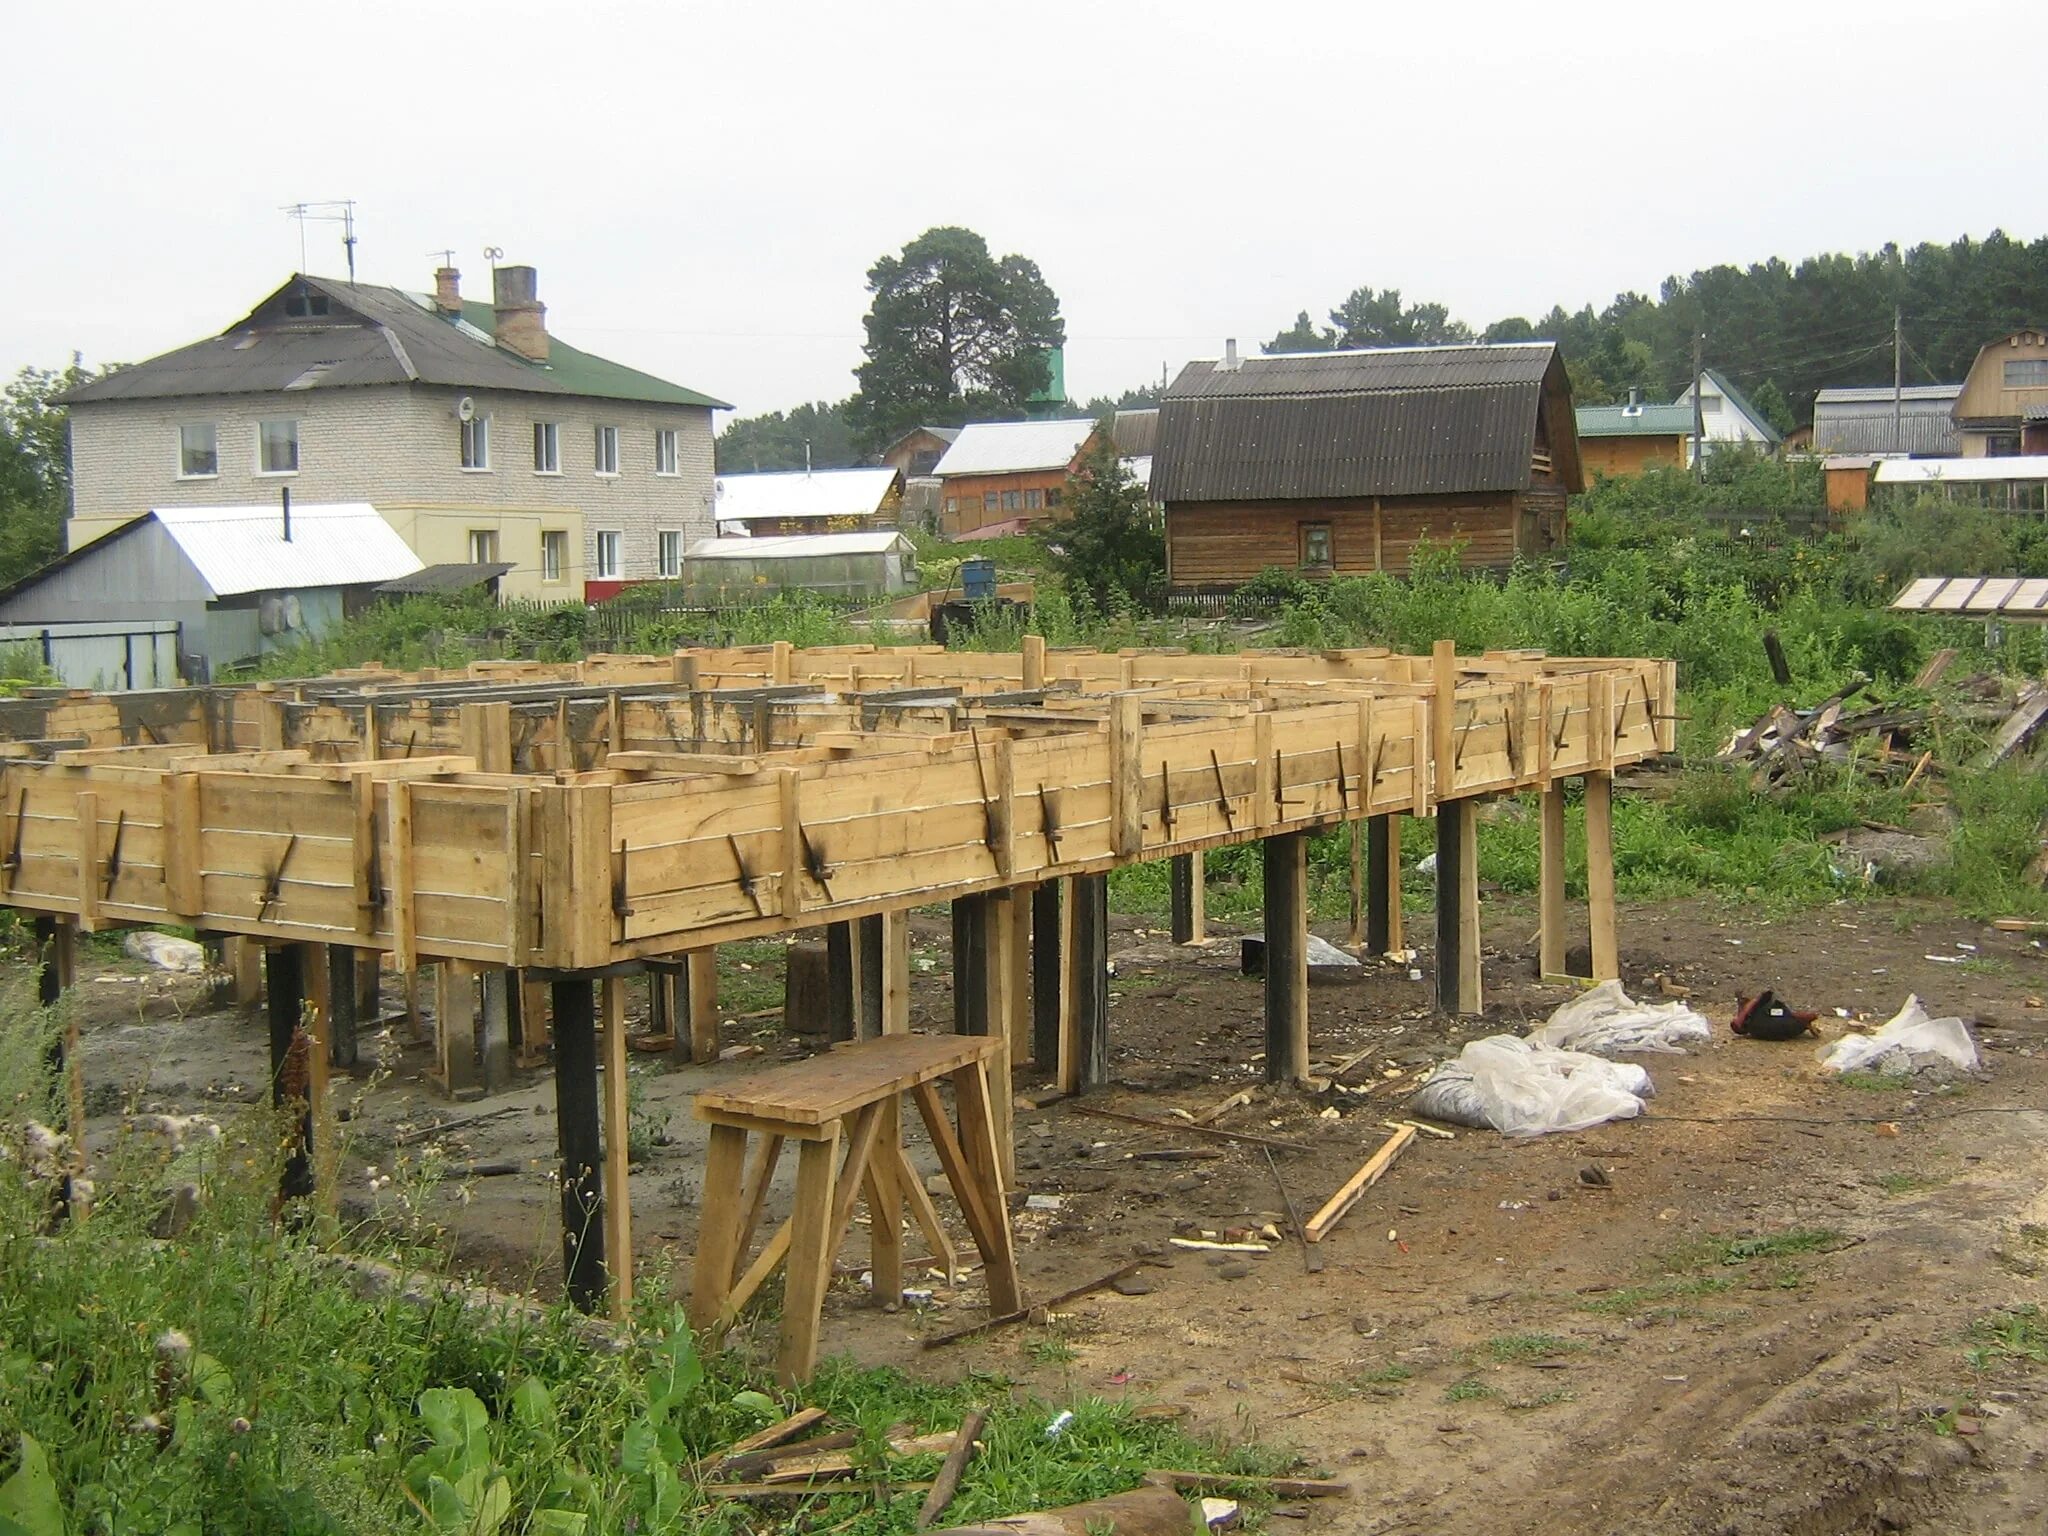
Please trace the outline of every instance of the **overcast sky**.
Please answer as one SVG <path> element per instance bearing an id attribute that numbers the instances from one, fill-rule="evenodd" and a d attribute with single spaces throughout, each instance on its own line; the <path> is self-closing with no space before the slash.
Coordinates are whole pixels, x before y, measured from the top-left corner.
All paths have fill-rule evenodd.
<path id="1" fill-rule="evenodd" d="M 846 395 L 859 357 L 866 267 L 930 226 L 956 222 L 1038 262 L 1063 305 L 1070 395 L 1114 394 L 1238 336 L 1247 347 L 1364 283 L 1441 301 L 1473 323 L 1609 298 L 1706 265 L 1989 233 L 2040 234 L 2039 88 L 2028 75 L 2034 6 L 1980 3 L 1413 4 L 1295 0 L 973 4 L 820 3 L 286 4 L 96 0 L 8 8 L 0 212 L 0 366 L 136 360 L 226 327 L 300 264 L 299 228 L 279 210 L 301 199 L 355 198 L 363 280 L 427 289 L 438 248 L 452 247 L 471 296 L 488 296 L 487 245 L 534 266 L 556 335 L 756 411 Z M 308 226 L 307 269 L 342 274 L 338 228 Z"/>

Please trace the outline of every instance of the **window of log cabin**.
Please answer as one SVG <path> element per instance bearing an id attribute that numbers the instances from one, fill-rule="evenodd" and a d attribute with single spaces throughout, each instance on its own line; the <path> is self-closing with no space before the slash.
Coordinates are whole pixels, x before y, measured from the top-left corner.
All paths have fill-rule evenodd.
<path id="1" fill-rule="evenodd" d="M 1062 505 L 1063 493 L 1061 488 L 1055 487 L 1045 490 L 1045 507 L 1050 508 L 1056 508 Z"/>
<path id="2" fill-rule="evenodd" d="M 1305 569 L 1330 569 L 1333 563 L 1332 528 L 1328 522 L 1299 524 L 1300 566 Z"/>

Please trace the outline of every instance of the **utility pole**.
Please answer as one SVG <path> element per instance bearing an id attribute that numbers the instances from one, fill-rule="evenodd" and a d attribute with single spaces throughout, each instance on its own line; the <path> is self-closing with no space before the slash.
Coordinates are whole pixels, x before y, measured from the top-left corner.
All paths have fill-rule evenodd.
<path id="1" fill-rule="evenodd" d="M 1903 452 L 1902 415 L 1902 308 L 1895 305 L 1894 320 L 1894 360 L 1893 449 L 1895 453 Z"/>
<path id="2" fill-rule="evenodd" d="M 1701 331 L 1695 333 L 1693 349 L 1694 396 L 1693 453 L 1696 483 L 1704 480 L 1704 416 L 1703 393 L 1703 347 L 1705 333 Z"/>

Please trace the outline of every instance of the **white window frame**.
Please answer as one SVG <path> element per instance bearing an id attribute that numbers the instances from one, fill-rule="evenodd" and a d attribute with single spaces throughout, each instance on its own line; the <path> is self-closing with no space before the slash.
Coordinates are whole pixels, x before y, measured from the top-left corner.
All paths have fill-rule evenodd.
<path id="1" fill-rule="evenodd" d="M 468 531 L 468 550 L 471 564 L 496 563 L 499 559 L 498 551 L 500 539 L 499 530 L 494 528 L 480 529 L 473 528 Z M 479 553 L 479 540 L 484 544 L 483 552 Z"/>
<path id="2" fill-rule="evenodd" d="M 559 477 L 562 473 L 560 463 L 559 423 L 552 421 L 536 421 L 534 425 L 534 471 L 536 475 Z"/>
<path id="3" fill-rule="evenodd" d="M 544 529 L 541 533 L 541 581 L 546 584 L 560 584 L 566 580 L 569 533 L 567 529 Z"/>
<path id="4" fill-rule="evenodd" d="M 680 577 L 683 557 L 683 534 L 681 530 L 665 529 L 657 531 L 657 557 L 658 573 L 662 578 L 671 579 Z"/>
<path id="5" fill-rule="evenodd" d="M 181 480 L 204 480 L 217 479 L 219 474 L 219 431 L 217 422 L 186 422 L 178 424 L 177 478 Z M 213 470 L 200 472 L 188 471 L 186 467 L 186 432 L 205 429 L 211 436 L 211 453 L 214 466 Z"/>
<path id="6" fill-rule="evenodd" d="M 593 580 L 621 580 L 623 563 L 623 535 L 621 530 L 597 530 L 594 536 L 594 558 Z"/>
<path id="7" fill-rule="evenodd" d="M 255 437 L 255 475 L 260 478 L 285 478 L 299 474 L 303 459 L 298 418 L 267 418 L 258 420 Z M 266 427 L 280 424 L 290 426 L 293 468 L 273 470 L 264 467 L 264 440 Z"/>
<path id="8" fill-rule="evenodd" d="M 657 428 L 654 433 L 654 474 L 663 477 L 675 477 L 679 475 L 679 450 L 677 429 L 672 428 Z"/>
<path id="9" fill-rule="evenodd" d="M 466 473 L 490 473 L 490 416 L 481 414 L 459 423 L 459 457 L 461 470 Z"/>
<path id="10" fill-rule="evenodd" d="M 615 425 L 600 425 L 594 428 L 594 446 L 593 473 L 602 478 L 617 478 L 620 474 L 619 439 L 619 428 Z"/>

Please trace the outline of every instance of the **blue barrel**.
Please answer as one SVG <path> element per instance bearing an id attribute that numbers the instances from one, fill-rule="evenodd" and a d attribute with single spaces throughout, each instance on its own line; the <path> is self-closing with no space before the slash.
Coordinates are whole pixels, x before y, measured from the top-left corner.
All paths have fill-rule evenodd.
<path id="1" fill-rule="evenodd" d="M 986 600 L 996 596 L 995 562 L 990 557 L 974 557 L 962 561 L 960 568 L 960 578 L 964 597 L 970 601 Z"/>

